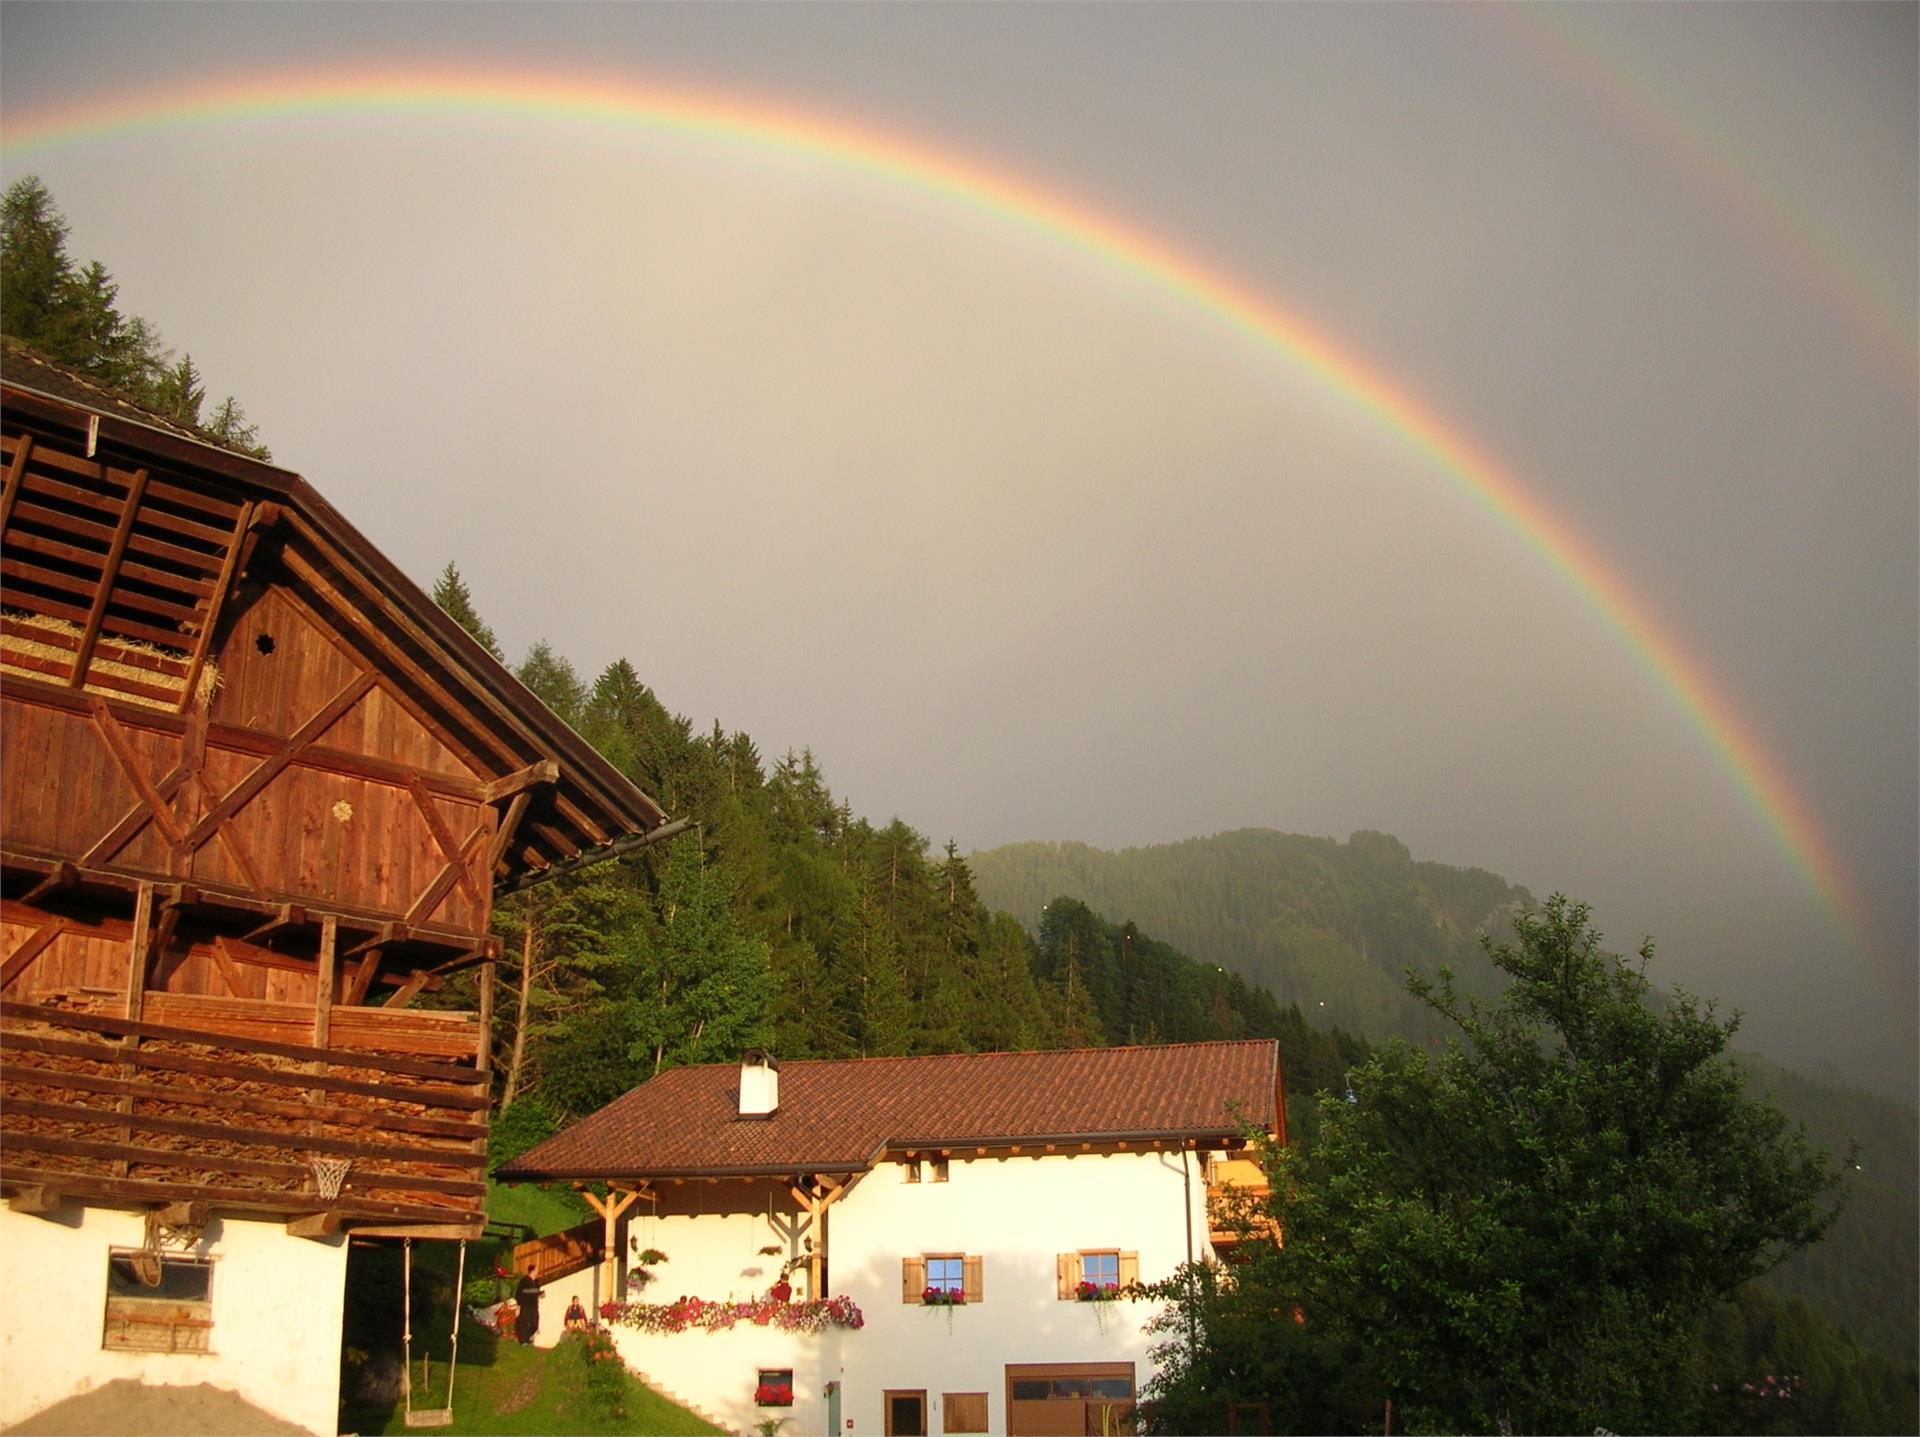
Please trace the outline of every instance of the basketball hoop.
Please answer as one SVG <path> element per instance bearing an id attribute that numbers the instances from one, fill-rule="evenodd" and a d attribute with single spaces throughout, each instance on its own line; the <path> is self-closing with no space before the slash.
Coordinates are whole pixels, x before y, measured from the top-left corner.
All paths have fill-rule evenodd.
<path id="1" fill-rule="evenodd" d="M 313 1178 L 316 1191 L 321 1198 L 330 1203 L 337 1199 L 351 1164 L 351 1158 L 310 1156 L 308 1162 Z"/>

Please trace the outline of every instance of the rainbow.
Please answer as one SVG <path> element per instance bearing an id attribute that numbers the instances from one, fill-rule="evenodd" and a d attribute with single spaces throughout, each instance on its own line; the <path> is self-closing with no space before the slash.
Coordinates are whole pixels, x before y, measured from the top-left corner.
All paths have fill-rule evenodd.
<path id="1" fill-rule="evenodd" d="M 702 137 L 796 155 L 867 173 L 1030 229 L 1172 293 L 1254 340 L 1370 416 L 1441 473 L 1463 495 L 1537 554 L 1615 635 L 1700 739 L 1817 901 L 1864 952 L 1880 948 L 1866 907 L 1815 815 L 1706 667 L 1686 650 L 1604 559 L 1491 454 L 1403 383 L 1298 314 L 1152 234 L 1064 193 L 983 161 L 821 113 L 732 96 L 577 73 L 462 67 L 326 68 L 81 101 L 8 122 L 3 145 L 10 159 L 48 148 L 222 123 L 344 114 L 522 116 Z"/>
<path id="2" fill-rule="evenodd" d="M 1743 240 L 1758 240 L 1844 326 L 1856 347 L 1883 364 L 1885 381 L 1909 404 L 1920 381 L 1920 353 L 1908 304 L 1877 279 L 1816 212 L 1766 173 L 1748 149 L 1713 123 L 1702 110 L 1654 84 L 1649 72 L 1573 7 L 1512 5 L 1470 9 L 1466 12 L 1492 34 L 1511 44 L 1531 67 L 1551 73 L 1721 209 Z"/>

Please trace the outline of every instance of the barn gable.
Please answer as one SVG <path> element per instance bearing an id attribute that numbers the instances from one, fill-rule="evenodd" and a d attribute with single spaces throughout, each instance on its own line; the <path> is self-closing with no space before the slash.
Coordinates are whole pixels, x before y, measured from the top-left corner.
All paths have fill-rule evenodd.
<path id="1" fill-rule="evenodd" d="M 477 1230 L 484 1190 L 493 896 L 675 832 L 656 806 L 532 696 L 297 475 L 199 443 L 9 345 L 0 438 L 0 706 L 0 1021 L 6 1036 L 3 1185 L 14 1210 L 44 1211 L 69 1202 L 270 1216 L 307 1235 L 356 1230 L 448 1234 Z M 478 963 L 481 1012 L 415 1011 L 408 1003 Z"/>

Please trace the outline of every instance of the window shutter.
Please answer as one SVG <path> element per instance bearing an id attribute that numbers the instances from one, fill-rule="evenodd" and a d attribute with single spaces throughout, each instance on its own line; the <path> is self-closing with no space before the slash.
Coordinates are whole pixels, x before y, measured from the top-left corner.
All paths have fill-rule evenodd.
<path id="1" fill-rule="evenodd" d="M 914 1256 L 902 1258 L 902 1301 L 908 1303 L 917 1303 L 921 1301 L 926 1287 L 926 1270 L 924 1257 Z"/>
<path id="2" fill-rule="evenodd" d="M 1123 1252 L 1119 1254 L 1118 1271 L 1118 1280 L 1123 1290 L 1139 1282 L 1139 1256 L 1137 1252 Z"/>
<path id="3" fill-rule="evenodd" d="M 1074 1290 L 1077 1280 L 1078 1257 L 1077 1253 L 1065 1253 L 1057 1255 L 1057 1299 L 1068 1300 L 1074 1296 Z"/>
<path id="4" fill-rule="evenodd" d="M 982 1257 L 977 1256 L 966 1256 L 963 1260 L 963 1285 L 965 1301 L 969 1303 L 977 1303 L 983 1299 L 983 1268 Z"/>

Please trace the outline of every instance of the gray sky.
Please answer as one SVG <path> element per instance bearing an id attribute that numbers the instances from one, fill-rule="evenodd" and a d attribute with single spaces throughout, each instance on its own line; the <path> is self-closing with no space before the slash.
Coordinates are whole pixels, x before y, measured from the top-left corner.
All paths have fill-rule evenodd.
<path id="1" fill-rule="evenodd" d="M 1916 6 L 1498 6 L 38 5 L 0 4 L 0 138 L 5 179 L 40 173 L 73 224 L 72 252 L 110 267 L 124 299 L 244 403 L 273 447 L 423 584 L 455 558 L 514 659 L 544 636 L 588 674 L 625 655 L 672 708 L 752 733 L 767 755 L 809 744 L 855 809 L 973 847 L 1032 837 L 1134 845 L 1254 824 L 1328 835 L 1381 827 L 1427 856 L 1590 898 L 1618 947 L 1657 935 L 1660 973 L 1749 1009 L 1752 1040 L 1912 1091 L 1920 783 L 1920 456 L 1916 412 Z M 47 109 L 371 64 L 579 72 L 796 108 L 1015 174 L 1121 221 L 1310 320 L 1495 456 L 1592 547 L 1698 662 L 1792 781 L 1865 898 L 1877 957 L 1840 931 L 1668 692 L 1542 556 L 1337 387 L 1168 288 L 1054 234 L 879 172 L 766 144 L 522 112 L 334 112 L 127 127 L 68 143 L 16 142 Z"/>

